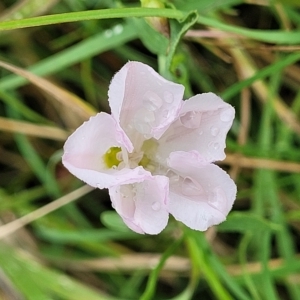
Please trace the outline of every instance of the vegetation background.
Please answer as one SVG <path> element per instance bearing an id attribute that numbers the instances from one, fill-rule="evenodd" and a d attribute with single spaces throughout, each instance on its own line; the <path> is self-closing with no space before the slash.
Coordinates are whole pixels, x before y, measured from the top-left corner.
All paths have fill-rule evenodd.
<path id="1" fill-rule="evenodd" d="M 88 0 L 1 0 L 0 5 L 0 222 L 0 299 L 59 300 L 165 299 L 184 300 L 188 299 L 251 300 L 300 299 L 300 72 L 300 2 L 296 0 L 197 0 L 140 1 Z M 108 111 L 107 92 L 111 77 L 129 60 L 141 61 L 153 67 L 168 79 L 184 84 L 187 98 L 195 94 L 210 91 L 218 94 L 236 108 L 236 118 L 227 140 L 227 158 L 219 164 L 236 180 L 238 188 L 237 200 L 226 222 L 203 233 L 190 230 L 173 219 L 162 233 L 156 236 L 145 236 L 136 234 L 127 229 L 111 207 L 107 191 L 93 190 L 72 176 L 61 164 L 62 146 L 68 135 L 85 120 L 98 111 Z"/>

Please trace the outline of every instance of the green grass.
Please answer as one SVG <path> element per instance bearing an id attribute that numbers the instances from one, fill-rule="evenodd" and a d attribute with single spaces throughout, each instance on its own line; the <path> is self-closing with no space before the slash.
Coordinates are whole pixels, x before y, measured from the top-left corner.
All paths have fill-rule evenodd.
<path id="1" fill-rule="evenodd" d="M 186 300 L 192 299 L 247 300 L 300 299 L 300 75 L 300 15 L 297 1 L 265 1 L 263 6 L 240 0 L 213 1 L 203 0 L 182 0 L 166 1 L 166 8 L 153 9 L 142 7 L 139 1 L 75 1 L 69 0 L 49 1 L 46 7 L 34 0 L 18 1 L 3 0 L 0 5 L 0 256 L 0 299 L 59 300 L 103 299 L 136 300 L 163 299 Z M 234 178 L 238 188 L 238 196 L 233 209 L 225 222 L 203 233 L 191 230 L 171 218 L 166 229 L 158 236 L 145 236 L 134 233 L 126 227 L 112 208 L 107 191 L 80 189 L 83 184 L 61 165 L 62 136 L 47 135 L 45 128 L 52 127 L 67 135 L 98 111 L 109 111 L 107 92 L 112 76 L 129 60 L 141 61 L 150 65 L 168 79 L 185 85 L 185 98 L 199 93 L 211 91 L 220 95 L 236 109 L 236 119 L 227 138 L 227 159 L 219 164 Z M 168 37 L 150 26 L 145 17 L 165 17 L 171 30 Z M 25 129 L 21 124 L 34 125 Z"/>

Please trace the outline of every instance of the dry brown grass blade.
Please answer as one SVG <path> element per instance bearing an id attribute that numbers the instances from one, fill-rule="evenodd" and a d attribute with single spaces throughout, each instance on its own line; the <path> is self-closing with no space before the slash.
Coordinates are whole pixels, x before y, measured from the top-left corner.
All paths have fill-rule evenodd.
<path id="1" fill-rule="evenodd" d="M 229 42 L 230 46 L 230 51 L 235 60 L 235 62 L 239 69 L 239 72 L 244 79 L 250 78 L 257 72 L 257 68 L 247 52 L 240 49 L 235 48 L 232 42 Z M 290 128 L 296 133 L 300 134 L 300 123 L 295 115 L 284 102 L 280 97 L 275 97 L 273 101 L 274 101 L 274 108 L 277 114 L 282 121 Z M 269 90 L 267 84 L 263 81 L 256 81 L 251 85 L 254 91 L 262 103 L 266 103 L 269 97 Z"/>
<path id="2" fill-rule="evenodd" d="M 91 116 L 96 114 L 95 110 L 81 99 L 80 98 L 45 79 L 38 76 L 23 69 L 4 62 L 0 60 L 0 66 L 16 74 L 25 78 L 45 92 L 52 96 L 66 107 L 69 111 L 73 111 L 75 113 L 83 120 L 87 120 Z"/>
<path id="3" fill-rule="evenodd" d="M 124 254 L 117 258 L 113 258 L 109 257 L 105 258 L 84 260 L 79 260 L 75 262 L 69 261 L 62 262 L 67 269 L 83 271 L 89 271 L 89 270 L 106 272 L 107 271 L 121 271 L 133 272 L 137 270 L 151 270 L 156 267 L 159 262 L 162 256 L 158 254 L 144 253 L 135 253 L 133 254 Z M 163 269 L 166 271 L 179 272 L 189 272 L 190 268 L 190 263 L 189 259 L 182 257 L 177 256 L 169 257 L 165 264 Z"/>
<path id="4" fill-rule="evenodd" d="M 59 262 L 59 265 L 69 270 L 86 271 L 111 272 L 118 272 L 122 271 L 130 273 L 139 270 L 144 270 L 151 271 L 159 262 L 162 256 L 158 254 L 142 253 L 134 253 L 132 254 L 125 254 L 115 258 L 105 258 L 84 260 L 66 261 Z M 163 268 L 164 273 L 165 272 L 179 273 L 184 276 L 189 274 L 191 267 L 190 261 L 188 258 L 177 256 L 171 256 L 166 262 Z M 262 264 L 259 262 L 252 262 L 244 265 L 243 266 L 239 264 L 226 266 L 226 269 L 229 274 L 235 276 L 240 276 L 244 274 L 246 269 L 247 274 L 259 274 L 262 270 Z M 284 259 L 271 259 L 268 263 L 268 270 L 276 270 L 282 268 L 284 265 Z"/>
<path id="5" fill-rule="evenodd" d="M 50 213 L 71 202 L 77 199 L 95 189 L 91 186 L 85 185 L 70 193 L 44 206 L 36 210 L 31 212 L 24 216 L 11 222 L 1 226 L 0 229 L 0 239 L 4 238 L 26 225 Z"/>
<path id="6" fill-rule="evenodd" d="M 285 172 L 297 173 L 300 172 L 300 164 L 298 163 L 289 162 L 285 161 L 277 161 L 268 159 L 254 158 L 246 157 L 239 154 L 227 154 L 225 160 L 217 163 L 222 164 L 233 166 L 237 165 L 244 168 L 259 169 L 264 169 L 275 170 Z"/>
<path id="7" fill-rule="evenodd" d="M 31 136 L 56 140 L 63 141 L 68 137 L 69 133 L 66 131 L 59 128 L 48 126 L 32 124 L 32 123 L 22 121 L 18 121 L 6 118 L 0 117 L 0 131 L 4 131 L 11 132 L 20 133 Z"/>

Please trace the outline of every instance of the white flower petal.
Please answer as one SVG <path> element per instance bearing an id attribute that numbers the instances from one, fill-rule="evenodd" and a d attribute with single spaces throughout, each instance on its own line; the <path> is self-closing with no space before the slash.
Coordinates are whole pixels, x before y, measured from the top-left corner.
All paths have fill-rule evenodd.
<path id="1" fill-rule="evenodd" d="M 182 104 L 182 99 L 184 90 L 183 86 L 166 80 L 157 73 L 150 67 L 144 64 L 137 62 L 129 62 L 114 76 L 110 85 L 109 94 L 109 101 L 113 117 L 118 121 L 133 143 L 139 138 L 135 134 L 139 134 L 147 139 L 151 137 L 159 139 L 161 136 L 178 115 L 180 109 Z"/>
<path id="2" fill-rule="evenodd" d="M 226 103 L 213 93 L 207 93 L 205 94 L 197 95 L 185 101 L 181 111 L 180 112 L 180 117 L 172 124 L 159 141 L 159 146 L 157 152 L 158 157 L 162 160 L 166 159 L 172 151 L 197 151 L 204 161 L 210 162 L 224 159 L 225 155 L 224 150 L 226 146 L 225 141 L 226 135 L 232 124 L 235 113 L 233 107 Z"/>
<path id="3" fill-rule="evenodd" d="M 203 231 L 209 227 L 223 222 L 231 209 L 236 196 L 236 185 L 226 172 L 214 164 L 210 164 L 193 161 L 189 153 L 181 152 L 176 152 L 171 154 L 168 163 L 169 165 L 176 174 L 179 175 L 176 182 L 170 180 L 170 191 L 169 212 L 178 220 L 182 222 L 191 228 Z"/>
<path id="4" fill-rule="evenodd" d="M 100 113 L 91 118 L 77 129 L 67 140 L 64 146 L 64 153 L 62 159 L 64 166 L 74 175 L 85 182 L 94 187 L 103 188 L 107 188 L 116 184 L 138 182 L 143 180 L 151 176 L 150 172 L 146 171 L 141 166 L 134 169 L 125 168 L 121 170 L 112 169 L 107 167 L 103 159 L 106 152 L 112 147 L 123 147 L 132 150 L 132 145 L 126 135 L 111 116 L 105 113 Z"/>
<path id="5" fill-rule="evenodd" d="M 154 176 L 153 178 L 136 184 L 116 186 L 109 189 L 110 196 L 114 207 L 128 227 L 139 233 L 156 234 L 160 233 L 166 226 L 168 221 L 168 212 L 166 208 L 168 196 L 168 179 L 163 176 Z"/>

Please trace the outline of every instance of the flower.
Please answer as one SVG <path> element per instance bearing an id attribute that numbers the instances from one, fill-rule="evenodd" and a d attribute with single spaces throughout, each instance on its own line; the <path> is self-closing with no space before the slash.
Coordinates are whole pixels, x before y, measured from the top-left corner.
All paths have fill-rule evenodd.
<path id="1" fill-rule="evenodd" d="M 235 112 L 234 108 L 212 93 L 199 94 L 183 102 L 184 87 L 163 78 L 147 65 L 137 62 L 129 62 L 112 78 L 108 94 L 111 114 L 101 112 L 80 126 L 66 141 L 62 161 L 65 167 L 73 174 L 91 186 L 99 188 L 108 188 L 113 206 L 128 227 L 139 233 L 156 234 L 160 232 L 167 226 L 169 213 L 192 229 L 204 231 L 209 227 L 224 221 L 232 206 L 236 196 L 236 186 L 227 173 L 212 162 L 224 159 L 225 137 L 232 124 Z"/>

